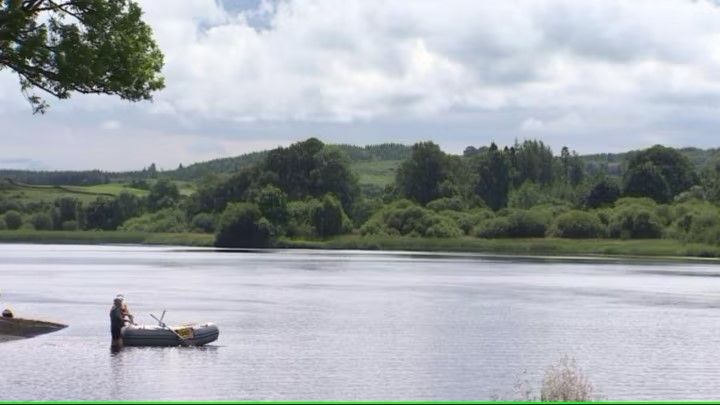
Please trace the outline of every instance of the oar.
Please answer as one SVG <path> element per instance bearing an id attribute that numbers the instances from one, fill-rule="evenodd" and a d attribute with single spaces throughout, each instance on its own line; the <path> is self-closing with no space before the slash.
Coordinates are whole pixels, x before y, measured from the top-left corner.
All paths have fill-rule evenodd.
<path id="1" fill-rule="evenodd" d="M 194 346 L 194 345 L 185 339 L 176 332 L 171 328 L 166 325 L 161 319 L 159 319 L 152 314 L 149 315 L 157 321 L 158 321 L 159 326 L 160 326 L 169 330 L 170 331 L 182 341 L 185 345 L 190 346 Z"/>

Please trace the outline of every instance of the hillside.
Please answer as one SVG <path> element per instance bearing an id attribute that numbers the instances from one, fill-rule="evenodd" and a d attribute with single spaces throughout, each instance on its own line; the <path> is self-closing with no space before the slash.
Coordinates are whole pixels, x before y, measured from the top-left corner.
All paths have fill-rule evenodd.
<path id="1" fill-rule="evenodd" d="M 104 184 L 129 183 L 135 180 L 162 177 L 183 182 L 193 182 L 211 173 L 218 174 L 232 173 L 262 162 L 269 151 L 258 151 L 237 156 L 210 160 L 166 171 L 155 171 L 152 165 L 150 169 L 122 172 L 105 172 L 97 170 L 81 171 L 54 171 L 0 170 L 0 179 L 11 179 L 16 182 L 29 185 L 96 186 Z M 382 187 L 393 182 L 396 170 L 400 163 L 411 155 L 411 146 L 393 143 L 359 146 L 343 144 L 334 145 L 345 153 L 350 160 L 352 168 L 358 177 L 361 185 Z M 605 153 L 582 155 L 580 157 L 589 173 L 602 172 L 621 177 L 624 169 L 623 164 L 632 151 L 623 153 Z M 699 171 L 720 161 L 720 148 L 704 149 L 687 147 L 678 150 L 684 155 L 688 157 Z M 110 185 L 111 191 L 117 186 Z M 189 190 L 183 187 L 186 194 Z"/>

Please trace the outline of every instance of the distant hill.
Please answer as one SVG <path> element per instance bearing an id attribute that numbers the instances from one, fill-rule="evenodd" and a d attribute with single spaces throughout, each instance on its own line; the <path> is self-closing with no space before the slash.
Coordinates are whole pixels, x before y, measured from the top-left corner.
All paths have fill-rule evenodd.
<path id="1" fill-rule="evenodd" d="M 86 186 L 117 182 L 130 182 L 134 180 L 163 177 L 175 180 L 192 181 L 197 180 L 211 173 L 218 174 L 232 173 L 242 169 L 262 162 L 269 150 L 249 153 L 233 157 L 222 158 L 196 163 L 172 170 L 156 171 L 152 168 L 137 171 L 117 172 L 105 172 L 97 170 L 79 171 L 42 171 L 20 170 L 0 170 L 0 179 L 10 179 L 17 182 L 32 185 L 69 185 Z M 377 170 L 368 162 L 382 162 L 401 161 L 410 156 L 411 146 L 393 143 L 375 145 L 357 146 L 344 144 L 334 145 L 346 153 L 352 163 L 361 162 L 366 163 L 360 167 L 367 167 L 372 172 L 376 174 Z M 384 166 L 380 171 L 385 175 L 389 173 Z M 390 163 L 391 168 L 397 165 Z"/>
<path id="2" fill-rule="evenodd" d="M 172 170 L 155 171 L 154 167 L 137 171 L 117 172 L 105 172 L 97 170 L 83 171 L 41 171 L 19 170 L 0 170 L 0 179 L 9 179 L 29 185 L 64 185 L 89 186 L 117 182 L 131 182 L 135 180 L 162 177 L 180 181 L 195 181 L 211 173 L 218 174 L 228 174 L 262 162 L 269 150 L 249 153 L 233 157 L 222 158 L 196 163 Z M 362 184 L 380 187 L 393 182 L 397 166 L 411 155 L 411 146 L 394 143 L 385 143 L 376 145 L 358 146 L 345 144 L 331 145 L 341 149 L 348 157 Z M 624 171 L 624 163 L 632 151 L 618 154 L 606 153 L 582 155 L 581 158 L 590 173 L 601 172 L 620 177 Z M 720 148 L 702 149 L 689 147 L 678 150 L 688 157 L 699 171 L 720 161 Z"/>
<path id="3" fill-rule="evenodd" d="M 585 163 L 587 171 L 591 173 L 598 171 L 604 171 L 611 175 L 621 176 L 624 172 L 626 160 L 636 151 L 627 152 L 614 154 L 610 153 L 605 153 L 585 155 L 580 156 L 581 160 Z M 698 171 L 702 170 L 715 164 L 720 161 L 720 148 L 702 149 L 691 147 L 677 149 L 679 152 L 688 158 Z"/>

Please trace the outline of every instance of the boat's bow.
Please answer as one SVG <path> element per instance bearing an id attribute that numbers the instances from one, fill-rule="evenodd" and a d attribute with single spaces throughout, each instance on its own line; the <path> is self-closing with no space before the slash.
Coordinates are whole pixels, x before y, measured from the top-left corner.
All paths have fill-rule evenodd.
<path id="1" fill-rule="evenodd" d="M 17 318 L 10 318 L 0 317 L 0 336 L 4 336 L 24 338 L 28 338 L 44 334 L 55 332 L 67 327 L 67 325 L 51 322 L 36 320 Z"/>

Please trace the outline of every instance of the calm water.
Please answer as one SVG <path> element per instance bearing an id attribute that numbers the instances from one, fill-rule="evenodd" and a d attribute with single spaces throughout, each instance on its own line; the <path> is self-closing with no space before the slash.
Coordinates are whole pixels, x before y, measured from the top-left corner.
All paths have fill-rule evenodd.
<path id="1" fill-rule="evenodd" d="M 431 255 L 324 251 L 223 252 L 174 248 L 25 245 L 0 245 L 0 300 L 11 305 L 19 316 L 58 320 L 71 326 L 60 332 L 31 339 L 0 344 L 0 400 L 36 399 L 271 400 L 488 399 L 494 396 L 512 399 L 514 384 L 524 379 L 537 389 L 544 369 L 565 354 L 574 357 L 606 399 L 720 399 L 720 267 L 709 264 L 672 264 L 633 262 L 511 260 L 468 255 Z M 124 293 L 137 320 L 151 324 L 149 314 L 168 309 L 168 323 L 194 321 L 218 323 L 221 331 L 219 340 L 206 348 L 127 348 L 115 355 L 109 352 L 108 310 L 115 294 Z"/>

